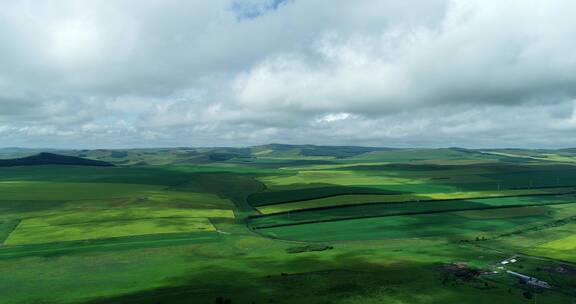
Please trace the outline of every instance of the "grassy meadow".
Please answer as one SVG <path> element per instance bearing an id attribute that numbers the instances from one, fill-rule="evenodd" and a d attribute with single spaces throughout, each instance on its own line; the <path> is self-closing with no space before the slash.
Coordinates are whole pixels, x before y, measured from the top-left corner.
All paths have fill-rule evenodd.
<path id="1" fill-rule="evenodd" d="M 571 150 L 537 150 L 397 149 L 350 147 L 295 146 L 276 144 L 246 148 L 199 148 L 50 151 L 64 155 L 107 162 L 115 166 L 47 165 L 0 167 L 0 303 L 456 303 L 532 303 L 573 303 L 576 299 L 576 154 Z M 539 289 L 520 283 L 505 273 L 506 268 L 550 282 L 552 289 Z M 38 151 L 3 152 L 1 159 L 27 156 Z M 501 269 L 500 261 L 515 256 L 519 262 Z"/>

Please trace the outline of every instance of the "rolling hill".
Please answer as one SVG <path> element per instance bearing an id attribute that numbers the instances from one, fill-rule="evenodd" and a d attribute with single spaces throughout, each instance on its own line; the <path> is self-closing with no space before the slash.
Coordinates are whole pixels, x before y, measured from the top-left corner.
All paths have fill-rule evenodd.
<path id="1" fill-rule="evenodd" d="M 0 159 L 0 167 L 28 166 L 41 165 L 64 165 L 87 166 L 97 166 L 101 167 L 114 166 L 107 162 L 88 159 L 70 156 L 67 156 L 44 152 L 38 154 L 26 157 L 21 158 L 9 159 Z"/>

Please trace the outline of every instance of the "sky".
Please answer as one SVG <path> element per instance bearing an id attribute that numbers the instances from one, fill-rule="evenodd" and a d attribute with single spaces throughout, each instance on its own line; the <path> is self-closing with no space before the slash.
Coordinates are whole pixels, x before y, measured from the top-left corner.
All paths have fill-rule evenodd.
<path id="1" fill-rule="evenodd" d="M 394 147 L 545 148 L 576 147 L 576 17 L 576 0 L 359 0 L 351 1 L 313 0 L 0 0 L 0 147 L 109 148 L 196 146 L 244 146 L 272 143 L 387 146 Z"/>

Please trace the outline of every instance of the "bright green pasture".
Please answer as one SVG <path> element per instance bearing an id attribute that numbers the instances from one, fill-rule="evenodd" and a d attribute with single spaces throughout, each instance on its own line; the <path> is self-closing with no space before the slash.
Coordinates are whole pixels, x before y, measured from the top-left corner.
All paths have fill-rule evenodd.
<path id="1" fill-rule="evenodd" d="M 148 248 L 126 251 L 118 251 L 84 254 L 73 254 L 50 258 L 38 257 L 32 257 L 0 261 L 2 272 L 12 274 L 0 276 L 0 285 L 3 289 L 0 298 L 1 303 L 79 303 L 99 297 L 106 297 L 166 286 L 170 286 L 170 280 L 178 282 L 177 277 L 190 275 L 193 269 L 200 269 L 198 263 L 191 267 L 194 259 L 186 256 L 184 252 L 196 247 L 197 245 L 183 247 L 179 246 L 174 247 Z M 201 259 L 205 264 L 209 259 Z"/>
<path id="2" fill-rule="evenodd" d="M 216 231 L 200 232 L 174 233 L 155 234 L 137 235 L 121 237 L 84 240 L 49 243 L 45 243 L 31 244 L 19 246 L 3 246 L 0 250 L 0 260 L 5 259 L 17 259 L 26 257 L 43 256 L 59 256 L 75 254 L 81 254 L 97 252 L 116 252 L 146 248 L 152 248 L 169 247 L 194 244 L 212 243 L 221 242 L 220 233 Z"/>
<path id="3" fill-rule="evenodd" d="M 203 180 L 198 174 L 178 171 L 171 169 L 157 168 L 154 175 L 152 169 L 112 168 L 87 168 L 60 166 L 44 166 L 35 177 L 33 171 L 25 168 L 10 168 L 0 173 L 0 233 L 0 237 L 6 238 L 5 246 L 121 237 L 154 234 L 184 233 L 215 230 L 208 218 L 233 218 L 233 202 L 217 193 L 193 192 L 194 188 L 202 191 L 205 186 L 193 181 Z M 18 225 L 10 235 L 3 235 L 12 231 L 9 224 L 20 221 Z M 10 179 L 6 171 L 12 171 L 13 175 Z M 18 177 L 22 180 L 13 180 Z"/>
<path id="4" fill-rule="evenodd" d="M 93 239 L 121 237 L 126 236 L 151 234 L 177 233 L 207 231 L 215 231 L 215 229 L 207 218 L 149 218 L 147 219 L 130 219 L 99 221 L 79 223 L 70 223 L 54 224 L 42 219 L 28 219 L 21 222 L 5 241 L 5 245 L 21 245 Z"/>
<path id="5" fill-rule="evenodd" d="M 576 228 L 576 221 L 571 221 L 567 224 L 559 225 L 555 227 L 546 227 L 543 229 L 528 233 L 504 238 L 500 241 L 505 245 L 509 243 L 513 246 L 520 246 L 522 247 L 521 251 L 528 254 L 563 260 L 576 262 L 576 240 L 575 236 Z M 576 213 L 571 213 L 571 215 L 576 215 Z"/>
<path id="6" fill-rule="evenodd" d="M 60 201 L 40 200 L 0 200 L 0 219 L 10 220 L 21 219 L 57 225 L 101 221 L 114 221 L 168 217 L 185 217 L 208 218 L 216 217 L 233 218 L 233 205 L 230 201 L 211 194 L 203 193 L 168 191 L 161 191 L 155 190 L 135 193 L 134 197 L 120 198 Z"/>
<path id="7" fill-rule="evenodd" d="M 268 187 L 268 191 L 282 191 L 292 188 L 301 188 L 337 186 L 354 187 L 370 187 L 384 190 L 411 193 L 465 192 L 474 191 L 504 191 L 520 189 L 533 189 L 563 187 L 570 191 L 570 186 L 576 186 L 576 167 L 567 165 L 547 164 L 523 164 L 489 163 L 461 165 L 413 164 L 389 164 L 366 163 L 342 168 L 322 169 L 317 166 L 302 167 L 298 170 L 280 170 L 283 174 L 270 174 L 257 178 Z"/>
<path id="8" fill-rule="evenodd" d="M 277 185 L 283 185 L 306 184 L 310 183 L 342 185 L 347 186 L 370 185 L 387 185 L 410 184 L 418 184 L 425 183 L 425 180 L 414 179 L 392 176 L 380 176 L 366 175 L 351 171 L 321 171 L 314 170 L 310 171 L 299 171 L 295 175 L 263 177 L 259 179 L 266 184 Z"/>
<path id="9" fill-rule="evenodd" d="M 212 194 L 155 190 L 139 192 L 136 199 L 110 199 L 70 201 L 60 202 L 52 205 L 43 201 L 16 201 L 16 204 L 8 201 L 0 201 L 0 206 L 4 211 L 0 216 L 6 219 L 21 219 L 20 223 L 4 243 L 8 245 L 18 245 L 92 239 L 120 237 L 137 235 L 211 231 L 215 230 L 207 218 L 233 218 L 232 203 Z"/>
<path id="10" fill-rule="evenodd" d="M 572 251 L 576 250 L 576 235 L 571 235 L 573 236 L 569 236 L 558 239 L 553 241 L 547 242 L 538 246 L 539 249 L 548 249 L 555 250 L 568 251 Z"/>
<path id="11" fill-rule="evenodd" d="M 526 226 L 522 226 L 512 230 L 503 232 L 497 235 L 483 245 L 487 247 L 513 252 L 518 252 L 545 257 L 576 261 L 576 256 L 573 250 L 562 250 L 558 248 L 554 249 L 553 247 L 564 244 L 564 240 L 569 240 L 576 230 L 576 204 L 564 204 L 561 205 L 536 206 L 532 207 L 505 209 L 501 209 L 491 215 L 492 218 L 497 216 L 504 217 L 509 217 L 527 215 L 543 212 L 550 218 L 545 221 L 536 223 Z M 477 214 L 470 212 L 467 216 L 480 217 L 485 217 L 485 215 Z M 522 209 L 522 213 L 517 211 Z"/>
<path id="12" fill-rule="evenodd" d="M 0 276 L 0 285 L 4 288 L 0 296 L 0 302 L 9 304 L 23 303 L 215 303 L 218 297 L 230 298 L 233 303 L 333 303 L 337 304 L 384 303 L 415 304 L 436 303 L 502 303 L 519 304 L 527 302 L 521 297 L 521 290 L 514 288 L 513 294 L 508 294 L 506 285 L 492 285 L 491 289 L 483 290 L 484 280 L 451 286 L 442 283 L 442 273 L 437 269 L 441 263 L 466 262 L 479 267 L 504 258 L 504 255 L 427 240 L 392 240 L 385 242 L 360 242 L 336 245 L 334 250 L 289 255 L 285 249 L 295 245 L 253 236 L 232 236 L 220 242 L 133 250 L 101 252 L 0 260 L 0 271 L 11 274 Z M 543 303 L 564 303 L 570 298 L 553 292 L 546 292 L 538 296 Z"/>
<path id="13" fill-rule="evenodd" d="M 571 237 L 566 237 L 566 238 L 547 243 L 540 246 L 528 249 L 524 251 L 525 253 L 537 256 L 540 256 L 565 261 L 576 262 L 576 244 L 575 246 L 576 241 Z"/>
<path id="14" fill-rule="evenodd" d="M 59 225 L 65 225 L 78 224 L 88 222 L 135 220 L 151 218 L 210 218 L 214 217 L 229 218 L 233 218 L 233 214 L 232 210 L 213 209 L 199 209 L 187 208 L 183 209 L 173 208 L 134 207 L 130 206 L 124 206 L 124 208 L 117 208 L 103 209 L 91 208 L 63 210 L 44 212 L 38 216 L 31 216 L 24 219 L 28 224 L 35 223 L 36 226 Z"/>

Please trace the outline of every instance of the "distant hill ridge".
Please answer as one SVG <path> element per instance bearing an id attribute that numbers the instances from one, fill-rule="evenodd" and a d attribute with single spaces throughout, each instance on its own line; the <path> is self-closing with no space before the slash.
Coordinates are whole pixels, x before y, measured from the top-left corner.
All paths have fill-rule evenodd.
<path id="1" fill-rule="evenodd" d="M 87 166 L 97 166 L 104 167 L 115 166 L 112 164 L 107 162 L 76 157 L 43 152 L 38 154 L 26 157 L 21 158 L 9 159 L 0 159 L 0 167 L 28 166 L 41 165 L 64 165 Z"/>

